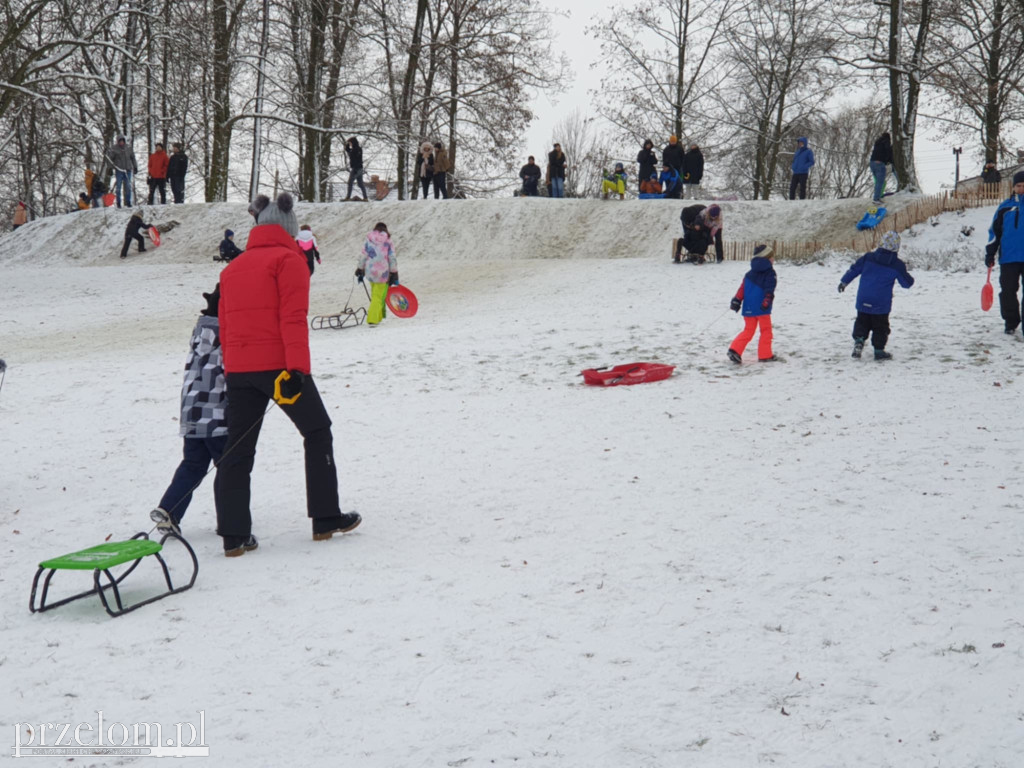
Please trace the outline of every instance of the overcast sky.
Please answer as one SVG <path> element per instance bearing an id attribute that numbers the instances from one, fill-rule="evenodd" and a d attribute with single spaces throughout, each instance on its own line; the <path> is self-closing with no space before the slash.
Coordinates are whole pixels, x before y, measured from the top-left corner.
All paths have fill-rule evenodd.
<path id="1" fill-rule="evenodd" d="M 610 8 L 634 4 L 634 0 L 542 0 L 548 7 L 562 9 L 570 14 L 569 18 L 558 24 L 557 39 L 570 59 L 574 73 L 574 79 L 569 88 L 553 102 L 546 96 L 538 96 L 535 107 L 538 117 L 528 131 L 523 162 L 526 154 L 534 154 L 539 160 L 551 149 L 551 136 L 555 124 L 579 106 L 586 114 L 595 114 L 590 105 L 594 98 L 588 91 L 600 88 L 601 72 L 590 67 L 598 59 L 600 51 L 596 42 L 585 34 L 585 29 L 602 18 L 608 19 Z M 937 193 L 943 184 L 952 185 L 954 180 L 955 158 L 952 152 L 955 141 L 950 139 L 937 139 L 929 135 L 927 119 L 918 122 L 922 132 L 916 143 L 916 155 L 919 180 L 925 193 Z M 961 179 L 980 173 L 980 165 L 971 152 L 979 147 L 964 146 L 964 152 L 961 158 Z M 633 157 L 638 148 L 623 148 L 623 157 Z M 659 140 L 655 138 L 656 147 L 667 143 L 667 136 Z M 930 105 L 922 104 L 922 111 L 928 112 Z M 1024 149 L 1024 137 L 1020 137 L 1020 147 Z M 810 136 L 812 148 L 815 140 Z"/>

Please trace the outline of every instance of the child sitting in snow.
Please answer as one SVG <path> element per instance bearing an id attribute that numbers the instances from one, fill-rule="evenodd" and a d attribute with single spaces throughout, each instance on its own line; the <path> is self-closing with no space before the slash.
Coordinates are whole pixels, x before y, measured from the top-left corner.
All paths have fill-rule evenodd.
<path id="1" fill-rule="evenodd" d="M 212 293 L 202 293 L 208 307 L 202 310 L 192 333 L 181 394 L 180 434 L 183 438 L 183 458 L 159 504 L 149 515 L 163 533 L 170 531 L 180 535 L 180 522 L 191 500 L 193 491 L 204 478 L 211 462 L 219 463 L 227 442 L 226 403 L 226 387 L 219 333 L 218 313 L 220 294 L 218 284 Z"/>
<path id="2" fill-rule="evenodd" d="M 311 277 L 314 272 L 314 260 L 318 265 L 321 261 L 315 237 L 311 230 L 310 225 L 306 224 L 301 226 L 296 240 L 306 257 Z"/>
<path id="3" fill-rule="evenodd" d="M 856 302 L 857 316 L 853 328 L 854 348 L 851 357 L 860 358 L 866 341 L 870 332 L 875 360 L 888 360 L 893 357 L 885 348 L 890 332 L 889 315 L 891 310 L 893 287 L 895 281 L 908 290 L 914 283 L 914 279 L 898 256 L 901 241 L 898 233 L 890 231 L 883 235 L 879 248 L 860 257 L 843 276 L 838 286 L 838 292 L 843 292 L 849 283 L 861 275 Z"/>
<path id="4" fill-rule="evenodd" d="M 355 273 L 360 283 L 366 278 L 371 282 L 372 288 L 371 302 L 367 316 L 367 324 L 376 326 L 386 316 L 385 303 L 388 287 L 398 283 L 397 263 L 392 242 L 386 224 L 379 222 L 367 236 Z"/>
<path id="5" fill-rule="evenodd" d="M 772 332 L 771 313 L 777 280 L 773 265 L 773 251 L 768 245 L 759 245 L 755 248 L 750 270 L 746 274 L 736 294 L 730 303 L 730 308 L 738 313 L 741 308 L 745 323 L 745 327 L 735 338 L 728 350 L 728 358 L 739 365 L 742 361 L 742 353 L 759 328 L 758 359 L 760 363 L 777 360 L 772 351 Z"/>
<path id="6" fill-rule="evenodd" d="M 650 195 L 662 195 L 662 186 L 658 179 L 657 174 L 652 174 L 650 178 L 643 181 L 640 186 L 641 194 Z"/>
<path id="7" fill-rule="evenodd" d="M 620 199 L 624 199 L 627 175 L 621 162 L 616 163 L 614 171 L 610 174 L 606 171 L 603 172 L 602 186 L 603 198 L 608 199 L 610 193 L 617 192 Z"/>
<path id="8" fill-rule="evenodd" d="M 227 228 L 224 233 L 224 238 L 221 242 L 219 248 L 219 260 L 226 262 L 230 262 L 243 252 L 233 241 L 233 231 Z"/>

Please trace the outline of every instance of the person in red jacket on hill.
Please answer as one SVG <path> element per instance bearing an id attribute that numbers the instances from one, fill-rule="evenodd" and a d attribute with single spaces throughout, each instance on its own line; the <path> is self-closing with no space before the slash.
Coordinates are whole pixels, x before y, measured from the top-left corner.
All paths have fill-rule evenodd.
<path id="1" fill-rule="evenodd" d="M 166 204 L 166 186 L 169 158 L 162 143 L 156 143 L 154 153 L 150 155 L 148 162 L 148 183 L 149 187 L 148 204 L 154 205 L 155 190 L 159 189 L 161 204 Z"/>
<path id="2" fill-rule="evenodd" d="M 259 211 L 245 250 L 221 272 L 219 318 L 227 388 L 227 412 L 228 440 L 215 483 L 218 530 L 227 557 L 239 556 L 259 546 L 251 531 L 250 480 L 261 423 L 269 402 L 274 399 L 304 437 L 307 508 L 315 541 L 330 539 L 333 534 L 350 531 L 361 523 L 360 514 L 340 512 L 331 422 L 311 374 L 307 319 L 310 278 L 305 256 L 296 242 L 298 225 L 291 196 L 285 193 Z"/>

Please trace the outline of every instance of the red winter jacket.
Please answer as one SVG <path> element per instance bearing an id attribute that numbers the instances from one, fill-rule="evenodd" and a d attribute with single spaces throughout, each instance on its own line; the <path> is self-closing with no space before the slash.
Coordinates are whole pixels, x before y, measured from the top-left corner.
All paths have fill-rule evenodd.
<path id="1" fill-rule="evenodd" d="M 220 337 L 224 355 L 224 369 L 227 374 L 261 371 L 297 370 L 307 374 L 311 373 L 307 321 L 310 275 L 305 257 L 294 239 L 278 224 L 258 226 L 251 230 L 245 251 L 231 262 L 221 273 L 220 282 L 221 295 L 219 309 Z"/>
<path id="2" fill-rule="evenodd" d="M 169 161 L 169 157 L 165 151 L 161 150 L 150 155 L 148 162 L 148 172 L 150 177 L 156 179 L 166 179 Z"/>

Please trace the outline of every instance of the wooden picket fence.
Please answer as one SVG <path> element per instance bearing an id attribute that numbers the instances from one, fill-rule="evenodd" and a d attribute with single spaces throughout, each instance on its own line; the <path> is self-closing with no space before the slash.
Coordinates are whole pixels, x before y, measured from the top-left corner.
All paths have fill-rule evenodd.
<path id="1" fill-rule="evenodd" d="M 822 250 L 849 250 L 857 252 L 866 252 L 875 248 L 885 232 L 894 230 L 900 232 L 946 211 L 956 211 L 979 207 L 994 206 L 1004 198 L 995 195 L 1002 192 L 1001 185 L 985 185 L 985 188 L 977 188 L 955 194 L 949 191 L 920 198 L 910 205 L 890 213 L 874 230 L 857 231 L 851 221 L 851 236 L 847 238 L 835 238 L 817 241 L 766 241 L 772 248 L 776 259 L 800 263 L 814 260 Z M 724 259 L 731 261 L 749 261 L 758 242 L 728 241 L 724 245 Z"/>

